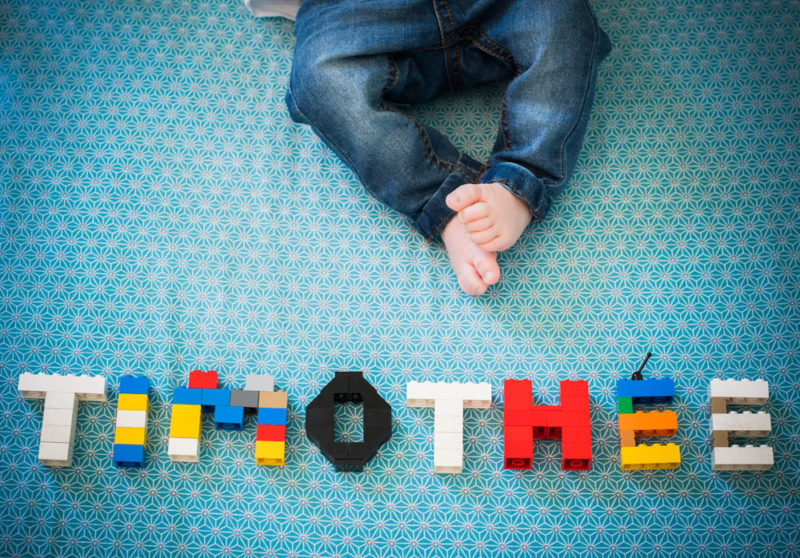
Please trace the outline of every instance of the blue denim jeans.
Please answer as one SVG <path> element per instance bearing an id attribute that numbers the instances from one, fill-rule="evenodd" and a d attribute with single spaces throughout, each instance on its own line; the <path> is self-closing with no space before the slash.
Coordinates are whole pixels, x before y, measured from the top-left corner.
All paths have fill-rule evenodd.
<path id="1" fill-rule="evenodd" d="M 587 0 L 304 0 L 297 15 L 295 55 L 286 101 L 293 120 L 308 125 L 352 168 L 368 191 L 381 202 L 411 218 L 417 230 L 429 239 L 436 238 L 454 214 L 445 203 L 446 195 L 464 183 L 500 183 L 525 202 L 535 219 L 543 219 L 553 200 L 564 187 L 577 160 L 589 117 L 598 65 L 611 49 L 610 40 L 598 25 Z M 458 150 L 445 136 L 402 111 L 404 107 L 429 100 L 443 92 L 500 81 L 508 80 L 494 150 L 485 165 Z"/>

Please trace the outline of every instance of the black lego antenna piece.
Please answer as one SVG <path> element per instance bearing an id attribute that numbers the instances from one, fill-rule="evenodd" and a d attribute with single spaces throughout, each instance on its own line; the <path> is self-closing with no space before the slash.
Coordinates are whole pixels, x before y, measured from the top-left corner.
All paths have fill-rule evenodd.
<path id="1" fill-rule="evenodd" d="M 643 380 L 642 371 L 649 359 L 651 358 L 652 354 L 651 352 L 648 352 L 644 358 L 638 369 L 631 375 L 631 380 Z"/>

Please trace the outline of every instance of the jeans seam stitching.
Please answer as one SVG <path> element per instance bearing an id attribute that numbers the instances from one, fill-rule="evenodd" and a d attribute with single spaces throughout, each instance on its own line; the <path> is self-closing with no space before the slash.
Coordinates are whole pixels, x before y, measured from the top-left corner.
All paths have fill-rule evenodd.
<path id="1" fill-rule="evenodd" d="M 427 156 L 430 162 L 439 169 L 446 172 L 457 172 L 468 179 L 472 179 L 464 169 L 467 169 L 463 165 L 444 160 L 438 157 L 433 149 L 428 135 L 420 123 L 416 119 L 409 115 L 386 105 L 383 98 L 385 92 L 396 83 L 399 78 L 399 69 L 396 63 L 392 57 L 387 54 L 387 60 L 390 67 L 390 71 L 385 83 L 379 95 L 378 101 L 380 107 L 384 110 L 396 113 L 404 117 L 412 123 L 421 139 Z M 470 168 L 469 173 L 473 172 Z"/>
<path id="2" fill-rule="evenodd" d="M 445 27 L 442 16 L 441 17 L 439 6 L 438 4 L 439 0 L 432 0 L 433 5 L 436 15 L 439 26 L 441 37 L 441 44 L 444 45 L 448 38 L 445 31 Z M 445 50 L 444 54 L 445 66 L 446 73 L 448 77 L 448 84 L 452 90 L 451 78 L 450 77 L 451 75 L 449 67 L 449 54 Z"/>
<path id="3" fill-rule="evenodd" d="M 599 28 L 590 8 L 585 0 L 582 2 L 586 8 L 593 23 L 594 31 L 594 35 L 589 69 L 586 80 L 581 106 L 574 123 L 571 129 L 562 142 L 560 149 L 561 155 L 561 177 L 565 177 L 565 146 L 567 142 L 571 137 L 577 128 L 585 109 L 595 65 L 595 55 L 599 38 Z"/>

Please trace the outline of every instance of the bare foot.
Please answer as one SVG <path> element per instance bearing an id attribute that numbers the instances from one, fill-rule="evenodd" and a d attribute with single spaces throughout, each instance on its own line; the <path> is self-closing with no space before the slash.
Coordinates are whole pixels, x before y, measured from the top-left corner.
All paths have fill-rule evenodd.
<path id="1" fill-rule="evenodd" d="M 465 184 L 457 188 L 447 196 L 446 203 L 452 209 L 458 212 L 458 217 L 463 223 L 473 243 L 484 251 L 491 252 L 503 251 L 509 248 L 515 243 L 531 220 L 531 212 L 523 201 L 499 183 L 488 184 Z"/>
<path id="2" fill-rule="evenodd" d="M 497 282 L 500 277 L 500 271 L 496 259 L 496 253 L 482 250 L 471 241 L 464 224 L 458 217 L 454 217 L 445 227 L 441 235 L 447 250 L 452 267 L 458 279 L 460 286 L 465 293 L 472 296 L 476 296 L 485 293 L 488 286 Z"/>

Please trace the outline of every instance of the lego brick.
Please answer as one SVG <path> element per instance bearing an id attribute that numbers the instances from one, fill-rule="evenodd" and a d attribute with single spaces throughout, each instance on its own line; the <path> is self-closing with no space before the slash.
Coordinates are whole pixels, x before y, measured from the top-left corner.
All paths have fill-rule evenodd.
<path id="1" fill-rule="evenodd" d="M 730 379 L 724 380 L 716 378 L 711 380 L 709 387 L 709 394 L 712 399 L 719 398 L 724 399 L 728 404 L 747 405 L 761 405 L 765 403 L 769 397 L 769 389 L 768 382 L 762 379 L 752 380 L 738 380 Z"/>
<path id="2" fill-rule="evenodd" d="M 240 430 L 243 428 L 244 414 L 244 407 L 232 407 L 228 405 L 218 405 L 215 407 L 214 418 L 215 425 L 217 429 L 228 430 Z"/>
<path id="3" fill-rule="evenodd" d="M 677 430 L 677 416 L 675 412 L 670 410 L 664 411 L 652 411 L 648 412 L 638 411 L 632 414 L 621 414 L 618 418 L 620 431 L 633 431 L 636 436 L 671 436 L 675 434 Z"/>
<path id="4" fill-rule="evenodd" d="M 636 445 L 634 432 L 629 430 L 619 430 L 619 437 L 620 447 L 635 447 Z"/>
<path id="5" fill-rule="evenodd" d="M 441 474 L 459 474 L 463 468 L 463 452 L 451 451 L 446 452 L 438 451 L 434 455 L 434 472 Z"/>
<path id="6" fill-rule="evenodd" d="M 712 431 L 712 443 L 713 447 L 729 447 L 729 440 L 728 433 L 724 431 Z"/>
<path id="7" fill-rule="evenodd" d="M 176 438 L 170 437 L 168 444 L 168 455 L 173 462 L 199 462 L 199 438 Z"/>
<path id="8" fill-rule="evenodd" d="M 73 443 L 75 435 L 75 422 L 61 425 L 45 424 L 42 427 L 40 434 L 40 442 L 44 442 L 65 443 L 69 444 Z"/>
<path id="9" fill-rule="evenodd" d="M 751 446 L 753 445 L 742 446 L 734 445 L 730 447 L 714 447 L 712 455 L 712 468 L 717 471 L 728 470 L 766 470 L 772 467 L 774 463 L 774 459 L 773 448 L 768 446 Z"/>
<path id="10" fill-rule="evenodd" d="M 457 432 L 460 436 L 463 431 L 463 416 L 458 416 L 436 415 L 435 413 L 434 422 L 434 432 Z"/>
<path id="11" fill-rule="evenodd" d="M 67 425 L 74 424 L 77 419 L 78 404 L 76 403 L 72 409 L 55 409 L 45 406 L 42 418 L 42 425 Z"/>
<path id="12" fill-rule="evenodd" d="M 525 410 L 533 407 L 532 390 L 532 382 L 529 380 L 514 380 L 508 379 L 504 381 L 504 410 L 520 409 Z"/>
<path id="13" fill-rule="evenodd" d="M 727 413 L 727 400 L 721 396 L 717 398 L 711 398 L 711 414 L 718 414 Z"/>
<path id="14" fill-rule="evenodd" d="M 216 389 L 218 386 L 218 375 L 216 371 L 210 370 L 208 371 L 194 370 L 189 373 L 188 388 Z"/>
<path id="15" fill-rule="evenodd" d="M 680 448 L 673 443 L 663 445 L 658 444 L 650 445 L 640 444 L 634 447 L 624 447 L 620 448 L 621 465 L 621 470 L 676 469 L 680 464 Z"/>
<path id="16" fill-rule="evenodd" d="M 82 375 L 35 374 L 29 373 L 24 373 L 19 376 L 18 383 L 18 388 L 23 397 L 41 399 L 49 392 L 75 393 L 79 400 L 92 401 L 106 401 L 105 388 L 105 377 L 98 375 L 94 376 Z"/>
<path id="17" fill-rule="evenodd" d="M 41 463 L 50 466 L 70 466 L 72 461 L 72 443 L 40 442 L 38 456 Z"/>
<path id="18" fill-rule="evenodd" d="M 285 441 L 286 437 L 286 425 L 259 424 L 257 426 L 256 441 Z"/>
<path id="19" fill-rule="evenodd" d="M 258 409 L 257 420 L 257 424 L 286 425 L 287 412 L 285 408 L 277 408 L 263 407 Z"/>
<path id="20" fill-rule="evenodd" d="M 434 412 L 436 416 L 440 416 L 463 417 L 463 402 L 458 399 L 436 399 L 434 407 L 435 411 Z"/>
<path id="21" fill-rule="evenodd" d="M 174 404 L 197 405 L 201 405 L 203 398 L 203 389 L 199 388 L 189 388 L 181 386 L 175 388 L 173 392 L 172 403 Z"/>
<path id="22" fill-rule="evenodd" d="M 274 377 L 269 374 L 248 374 L 245 383 L 245 390 L 250 391 L 263 392 L 270 392 L 274 391 Z"/>
<path id="23" fill-rule="evenodd" d="M 45 398 L 44 409 L 67 409 L 71 411 L 78 403 L 78 398 L 76 394 L 72 392 L 49 392 Z"/>
<path id="24" fill-rule="evenodd" d="M 170 438 L 191 438 L 200 439 L 202 423 L 201 414 L 201 407 L 198 405 L 190 405 L 172 404 L 170 427 Z"/>
<path id="25" fill-rule="evenodd" d="M 114 444 L 135 445 L 139 445 L 144 446 L 146 443 L 146 428 L 118 427 L 115 430 Z"/>
<path id="26" fill-rule="evenodd" d="M 617 400 L 617 410 L 618 414 L 624 414 L 633 413 L 633 404 L 632 397 L 619 397 Z"/>
<path id="27" fill-rule="evenodd" d="M 762 411 L 755 413 L 745 411 L 741 413 L 734 412 L 715 414 L 711 414 L 711 427 L 712 431 L 725 431 L 729 436 L 740 437 L 756 437 L 765 436 L 769 434 L 771 430 L 771 418 L 770 414 Z"/>
<path id="28" fill-rule="evenodd" d="M 670 401 L 674 395 L 674 381 L 670 378 L 649 378 L 644 380 L 639 380 L 621 379 L 617 381 L 617 397 L 631 397 L 634 404 L 637 403 L 665 403 Z"/>
<path id="29" fill-rule="evenodd" d="M 288 394 L 284 391 L 259 391 L 259 397 L 258 408 L 286 408 L 288 403 Z"/>
<path id="30" fill-rule="evenodd" d="M 149 379 L 145 376 L 138 376 L 126 375 L 120 378 L 119 389 L 119 393 L 147 394 L 149 389 Z"/>
<path id="31" fill-rule="evenodd" d="M 589 470 L 591 466 L 592 455 L 591 434 L 591 428 L 589 425 L 566 428 L 563 432 L 561 443 L 562 460 L 561 464 L 562 470 Z"/>
<path id="32" fill-rule="evenodd" d="M 260 441 L 256 441 L 255 453 L 255 457 L 257 465 L 283 466 L 285 462 L 285 442 L 279 441 Z"/>
<path id="33" fill-rule="evenodd" d="M 461 408 L 489 408 L 491 404 L 491 385 L 487 383 L 476 383 L 472 382 L 458 383 L 434 382 L 408 382 L 406 398 L 408 407 L 433 407 L 436 400 L 451 399 L 459 401 Z"/>
<path id="34" fill-rule="evenodd" d="M 146 428 L 147 424 L 147 411 L 130 411 L 122 410 L 117 412 L 115 424 L 118 427 L 123 427 Z"/>
<path id="35" fill-rule="evenodd" d="M 230 389 L 204 389 L 202 390 L 203 396 L 203 401 L 202 405 L 206 408 L 220 406 L 229 406 L 230 400 Z"/>
<path id="36" fill-rule="evenodd" d="M 142 467 L 144 464 L 144 447 L 140 445 L 134 445 L 114 444 L 112 457 L 114 465 L 118 467 Z"/>
<path id="37" fill-rule="evenodd" d="M 334 464 L 336 471 L 360 471 L 363 467 L 391 437 L 391 407 L 364 377 L 362 372 L 345 371 L 336 373 L 333 379 L 328 382 L 317 397 L 306 408 L 306 433 L 308 438 L 318 446 L 323 456 Z M 335 442 L 333 433 L 334 413 L 335 404 L 349 401 L 363 402 L 364 420 L 364 438 L 362 442 L 345 443 Z M 258 409 L 260 413 L 265 409 Z"/>
<path id="38" fill-rule="evenodd" d="M 130 394 L 124 393 L 119 395 L 117 406 L 118 410 L 148 411 L 148 396 L 145 394 Z"/>
<path id="39" fill-rule="evenodd" d="M 434 436 L 434 447 L 437 449 L 457 449 L 461 451 L 463 450 L 463 437 L 461 433 L 443 432 L 436 432 Z"/>
<path id="40" fill-rule="evenodd" d="M 507 426 L 504 430 L 504 469 L 531 469 L 533 457 L 533 440 L 530 427 L 522 426 Z"/>
<path id="41" fill-rule="evenodd" d="M 246 409 L 257 409 L 259 405 L 260 396 L 258 391 L 238 390 L 230 390 L 229 406 L 236 407 L 243 407 Z"/>

